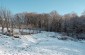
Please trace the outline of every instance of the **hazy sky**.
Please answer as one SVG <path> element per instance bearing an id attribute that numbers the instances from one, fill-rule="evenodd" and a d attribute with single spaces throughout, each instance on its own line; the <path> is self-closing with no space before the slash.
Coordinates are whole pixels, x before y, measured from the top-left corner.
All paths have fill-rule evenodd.
<path id="1" fill-rule="evenodd" d="M 56 10 L 58 13 L 63 14 L 74 12 L 79 13 L 77 14 L 81 14 L 84 10 L 85 12 L 85 0 L 0 0 L 0 6 L 2 6 L 3 8 L 3 6 L 7 8 L 8 9 L 9 9 L 14 13 L 23 12 L 27 12 L 25 11 L 30 12 L 44 13 L 48 13 L 52 11 L 52 10 Z"/>

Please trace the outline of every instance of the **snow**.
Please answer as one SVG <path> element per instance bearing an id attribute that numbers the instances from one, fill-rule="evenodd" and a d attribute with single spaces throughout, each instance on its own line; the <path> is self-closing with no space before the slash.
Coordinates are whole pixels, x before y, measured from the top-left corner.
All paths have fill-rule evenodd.
<path id="1" fill-rule="evenodd" d="M 15 38 L 11 36 L 8 36 L 0 34 L 0 55 L 84 55 L 85 49 L 85 41 L 84 40 L 82 41 L 74 42 L 76 41 L 66 40 L 58 40 L 58 39 L 53 37 L 53 36 L 60 37 L 61 37 L 61 35 L 57 33 L 51 32 L 42 31 L 41 33 L 28 35 L 19 35 L 20 38 Z"/>

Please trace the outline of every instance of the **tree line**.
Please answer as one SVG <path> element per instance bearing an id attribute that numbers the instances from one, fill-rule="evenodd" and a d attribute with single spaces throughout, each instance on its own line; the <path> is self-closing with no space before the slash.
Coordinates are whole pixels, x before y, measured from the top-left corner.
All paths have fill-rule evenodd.
<path id="1" fill-rule="evenodd" d="M 34 12 L 30 13 L 26 12 L 18 13 L 14 15 L 8 10 L 6 9 L 0 9 L 0 25 L 2 28 L 2 33 L 4 33 L 4 28 L 7 28 L 8 31 L 10 27 L 13 33 L 13 28 L 18 28 L 19 30 L 23 28 L 28 29 L 38 29 L 48 31 L 58 32 L 62 32 L 67 33 L 68 36 L 70 32 L 71 34 L 72 32 L 72 36 L 75 32 L 75 34 L 85 33 L 85 12 L 83 12 L 81 16 L 79 16 L 75 13 L 71 13 L 63 15 L 61 15 L 55 11 L 53 11 L 49 13 L 41 13 L 43 14 L 36 13 L 32 13 Z"/>

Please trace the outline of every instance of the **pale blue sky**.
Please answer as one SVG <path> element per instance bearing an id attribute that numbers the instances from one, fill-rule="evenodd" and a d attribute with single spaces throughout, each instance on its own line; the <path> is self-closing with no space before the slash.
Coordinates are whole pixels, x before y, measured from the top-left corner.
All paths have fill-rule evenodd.
<path id="1" fill-rule="evenodd" d="M 56 10 L 58 13 L 63 14 L 74 12 L 75 12 L 80 15 L 84 10 L 85 12 L 85 0 L 0 0 L 0 6 L 2 6 L 3 8 L 3 6 L 7 8 L 8 9 L 9 9 L 14 13 L 23 12 L 27 12 L 25 11 L 30 12 L 44 13 L 48 13 L 52 11 L 52 10 Z"/>

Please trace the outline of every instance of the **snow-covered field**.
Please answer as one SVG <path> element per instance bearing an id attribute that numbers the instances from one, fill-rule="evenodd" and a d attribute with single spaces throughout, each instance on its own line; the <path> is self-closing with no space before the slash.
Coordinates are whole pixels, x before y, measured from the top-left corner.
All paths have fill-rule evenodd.
<path id="1" fill-rule="evenodd" d="M 56 34 L 53 32 L 43 32 L 41 33 L 29 35 L 20 35 L 19 34 L 20 38 L 16 38 L 9 36 L 11 37 L 4 35 L 0 34 L 0 55 L 85 55 L 85 41 L 77 41 L 77 42 L 69 40 L 57 40 L 59 39 L 52 37 L 56 35 L 56 37 L 60 37 L 61 35 L 57 33 Z"/>

